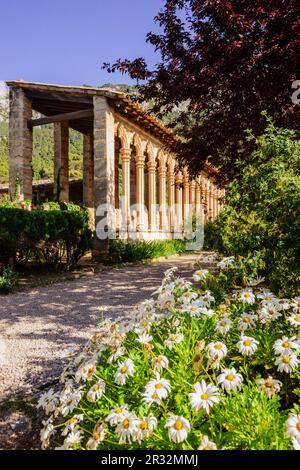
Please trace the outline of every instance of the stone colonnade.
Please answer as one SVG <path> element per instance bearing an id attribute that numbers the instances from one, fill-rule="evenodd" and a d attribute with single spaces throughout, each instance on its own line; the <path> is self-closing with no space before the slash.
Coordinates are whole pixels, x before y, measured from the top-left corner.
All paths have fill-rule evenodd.
<path id="1" fill-rule="evenodd" d="M 144 125 L 139 125 L 118 113 L 105 96 L 94 94 L 93 99 L 93 108 L 94 126 L 83 138 L 83 202 L 89 209 L 94 227 L 99 224 L 108 232 L 121 233 L 120 238 L 130 238 L 130 228 L 133 224 L 142 239 L 171 238 L 183 232 L 186 221 L 193 214 L 197 215 L 204 223 L 215 218 L 221 210 L 224 197 L 224 190 L 218 188 L 213 179 L 213 174 L 205 170 L 197 178 L 190 178 L 187 169 L 179 170 L 175 157 L 167 151 L 162 139 Z M 21 88 L 10 90 L 10 193 L 16 195 L 17 187 L 19 199 L 32 199 L 32 129 L 27 125 L 32 116 L 32 105 L 30 100 Z M 54 123 L 54 182 L 55 194 L 59 200 L 67 202 L 69 198 L 68 180 L 69 125 L 67 121 Z M 125 232 L 120 229 L 125 225 Z"/>

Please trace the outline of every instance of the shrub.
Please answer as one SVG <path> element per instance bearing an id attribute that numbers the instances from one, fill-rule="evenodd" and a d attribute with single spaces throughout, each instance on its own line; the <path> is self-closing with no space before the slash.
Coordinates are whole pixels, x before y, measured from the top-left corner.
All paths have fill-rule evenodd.
<path id="1" fill-rule="evenodd" d="M 295 338 L 299 328 L 300 299 L 281 300 L 265 289 L 232 288 L 241 273 L 250 275 L 246 282 L 255 274 L 255 262 L 234 261 L 231 257 L 220 262 L 222 272 L 215 276 L 205 270 L 194 272 L 195 284 L 173 277 L 174 269 L 168 271 L 156 299 L 146 301 L 130 314 L 130 320 L 105 320 L 98 331 L 80 354 L 76 354 L 61 376 L 61 390 L 55 392 L 51 390 L 40 398 L 38 406 L 42 406 L 49 416 L 41 433 L 43 447 L 50 445 L 65 449 L 195 449 L 199 448 L 238 449 L 289 449 L 300 445 L 300 421 L 298 401 L 299 390 L 299 345 Z"/>
<path id="2" fill-rule="evenodd" d="M 293 131 L 275 128 L 270 120 L 264 136 L 256 138 L 250 133 L 248 139 L 255 140 L 257 149 L 252 156 L 252 161 L 246 165 L 242 164 L 241 178 L 230 185 L 226 194 L 226 205 L 216 221 L 208 225 L 205 235 L 206 247 L 216 249 L 226 254 L 233 254 L 245 256 L 260 256 L 264 267 L 262 274 L 266 276 L 275 291 L 290 295 L 299 293 L 300 267 L 299 263 L 300 253 L 300 143 L 294 139 Z"/>
<path id="3" fill-rule="evenodd" d="M 0 293 L 5 294 L 7 294 L 13 291 L 15 286 L 16 286 L 18 277 L 17 275 L 11 266 L 6 266 L 2 269 L 2 273 L 0 276 Z"/>
<path id="4" fill-rule="evenodd" d="M 162 241 L 142 241 L 134 242 L 116 241 L 112 241 L 110 245 L 110 258 L 113 263 L 119 263 L 130 262 L 143 261 L 163 256 L 168 256 L 177 253 L 181 253 L 185 251 L 185 242 L 181 240 L 166 240 Z"/>
<path id="5" fill-rule="evenodd" d="M 76 263 L 81 256 L 90 248 L 91 242 L 91 232 L 88 225 L 88 215 L 86 211 L 81 209 L 77 206 L 71 204 L 66 206 L 63 210 L 35 210 L 31 211 L 10 207 L 0 207 L 0 260 L 5 263 L 12 259 L 15 264 L 25 264 L 29 262 L 51 264 L 55 266 L 62 266 L 69 267 Z"/>

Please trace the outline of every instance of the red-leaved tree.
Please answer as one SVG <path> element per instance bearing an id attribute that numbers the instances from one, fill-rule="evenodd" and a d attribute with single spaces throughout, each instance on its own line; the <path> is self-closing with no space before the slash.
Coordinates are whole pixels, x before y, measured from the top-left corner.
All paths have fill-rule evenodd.
<path id="1" fill-rule="evenodd" d="M 265 119 L 260 112 L 265 109 L 278 125 L 299 129 L 300 104 L 293 104 L 291 97 L 293 93 L 292 85 L 295 80 L 300 79 L 300 0 L 167 0 L 155 20 L 161 27 L 161 34 L 148 33 L 147 39 L 160 54 L 160 62 L 151 71 L 142 57 L 133 61 L 119 59 L 115 64 L 103 64 L 111 72 L 118 69 L 136 79 L 145 81 L 140 88 L 140 100 L 154 102 L 153 112 L 161 117 L 177 109 L 171 125 L 184 139 L 170 150 L 177 151 L 182 164 L 189 164 L 191 172 L 197 173 L 207 161 L 219 168 L 223 179 L 230 180 L 237 176 L 240 170 L 239 161 L 246 161 L 251 150 L 250 143 L 244 144 L 246 127 L 259 134 L 265 126 Z"/>

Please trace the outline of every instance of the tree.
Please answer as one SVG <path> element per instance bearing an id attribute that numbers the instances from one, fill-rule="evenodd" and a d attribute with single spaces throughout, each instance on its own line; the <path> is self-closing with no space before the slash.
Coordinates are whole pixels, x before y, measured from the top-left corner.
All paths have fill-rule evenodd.
<path id="1" fill-rule="evenodd" d="M 300 79 L 300 0 L 166 0 L 164 6 L 154 20 L 161 26 L 161 34 L 148 33 L 147 40 L 160 54 L 161 60 L 151 71 L 142 57 L 132 61 L 119 59 L 116 63 L 102 65 L 110 72 L 117 70 L 128 74 L 133 78 L 146 81 L 139 88 L 139 101 L 154 100 L 153 112 L 162 117 L 177 108 L 177 112 L 171 124 L 175 131 L 183 137 L 183 141 L 174 144 L 171 150 L 176 151 L 182 164 L 188 164 L 192 173 L 197 173 L 207 161 L 220 169 L 220 179 L 231 180 L 239 174 L 239 162 L 248 158 L 252 151 L 251 145 L 245 143 L 245 128 L 251 127 L 256 134 L 263 131 L 265 124 L 261 111 L 265 109 L 277 125 L 299 129 L 299 105 L 293 105 L 291 98 L 293 92 L 292 85 L 295 80 Z"/>

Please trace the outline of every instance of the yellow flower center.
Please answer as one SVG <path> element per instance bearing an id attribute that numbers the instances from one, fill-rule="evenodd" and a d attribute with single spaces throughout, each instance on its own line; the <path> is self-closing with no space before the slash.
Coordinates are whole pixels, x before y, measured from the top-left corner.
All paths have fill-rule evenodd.
<path id="1" fill-rule="evenodd" d="M 217 350 L 220 350 L 222 348 L 221 344 L 217 343 L 219 344 L 215 344 L 214 348 Z"/>
<path id="2" fill-rule="evenodd" d="M 115 413 L 117 414 L 121 414 L 122 413 L 122 409 L 120 408 L 118 408 Z"/>
<path id="3" fill-rule="evenodd" d="M 265 297 L 265 298 L 266 301 L 270 301 L 272 299 L 269 297 Z"/>
<path id="4" fill-rule="evenodd" d="M 247 317 L 244 317 L 243 320 L 244 323 L 250 323 L 251 320 Z"/>
<path id="5" fill-rule="evenodd" d="M 300 421 L 298 421 L 296 425 L 296 429 L 300 432 Z"/>
<path id="6" fill-rule="evenodd" d="M 243 341 L 243 345 L 246 346 L 246 347 L 251 345 L 251 340 L 248 339 Z"/>
<path id="7" fill-rule="evenodd" d="M 212 447 L 208 446 L 206 447 L 204 447 L 203 450 L 208 451 L 212 451 L 213 450 Z"/>
<path id="8" fill-rule="evenodd" d="M 193 306 L 189 309 L 194 312 L 195 311 L 197 310 L 197 307 Z"/>
<path id="9" fill-rule="evenodd" d="M 290 358 L 288 356 L 284 356 L 282 360 L 283 360 L 283 363 L 288 364 L 290 363 Z"/>
<path id="10" fill-rule="evenodd" d="M 146 430 L 148 428 L 148 424 L 147 421 L 142 421 L 144 422 L 141 422 L 139 426 L 141 430 Z"/>
<path id="11" fill-rule="evenodd" d="M 67 402 L 67 405 L 69 405 L 73 402 L 72 401 L 70 398 Z"/>
<path id="12" fill-rule="evenodd" d="M 93 390 L 94 392 L 98 391 L 100 387 L 99 384 L 95 384 L 93 387 Z"/>
<path id="13" fill-rule="evenodd" d="M 161 358 L 163 357 L 157 357 L 156 360 L 157 363 L 161 363 L 163 359 Z"/>
<path id="14" fill-rule="evenodd" d="M 251 294 L 249 293 L 245 293 L 244 296 L 246 298 L 250 298 L 251 296 Z"/>
<path id="15" fill-rule="evenodd" d="M 183 427 L 183 425 L 181 421 L 179 420 L 177 420 L 174 425 L 174 428 L 178 431 L 182 429 Z"/>
<path id="16" fill-rule="evenodd" d="M 72 418 L 71 417 L 69 421 L 70 423 L 71 424 L 72 424 L 77 420 L 73 417 Z"/>
<path id="17" fill-rule="evenodd" d="M 123 366 L 120 370 L 122 374 L 126 373 L 128 369 L 128 367 L 127 366 Z"/>
<path id="18" fill-rule="evenodd" d="M 202 393 L 200 398 L 203 400 L 207 400 L 208 398 L 208 394 L 207 393 L 203 393 L 203 395 Z"/>
<path id="19" fill-rule="evenodd" d="M 115 337 L 116 339 L 120 339 L 121 338 L 121 334 L 117 333 L 116 332 Z"/>
<path id="20" fill-rule="evenodd" d="M 220 321 L 220 326 L 224 327 L 225 325 L 226 327 L 226 322 L 222 321 L 221 323 Z"/>
<path id="21" fill-rule="evenodd" d="M 143 322 L 142 325 L 143 327 L 147 327 L 148 325 L 148 323 L 147 322 Z"/>
<path id="22" fill-rule="evenodd" d="M 266 380 L 265 385 L 265 387 L 269 388 L 273 388 L 273 384 L 270 380 Z"/>
<path id="23" fill-rule="evenodd" d="M 234 375 L 230 373 L 231 374 L 226 375 L 226 380 L 230 381 L 234 380 L 235 376 Z"/>
<path id="24" fill-rule="evenodd" d="M 155 383 L 155 388 L 158 389 L 162 388 L 162 384 L 161 383 L 157 383 L 156 385 Z"/>
<path id="25" fill-rule="evenodd" d="M 93 435 L 94 440 L 99 440 L 100 438 L 100 433 L 96 432 L 94 432 Z"/>
<path id="26" fill-rule="evenodd" d="M 296 315 L 294 318 L 295 321 L 300 323 L 300 315 Z"/>
<path id="27" fill-rule="evenodd" d="M 287 348 L 289 347 L 289 343 L 286 341 L 282 343 L 282 347 Z"/>
<path id="28" fill-rule="evenodd" d="M 170 338 L 171 341 L 176 341 L 177 337 L 176 335 L 172 335 Z"/>
<path id="29" fill-rule="evenodd" d="M 127 419 L 126 418 L 123 422 L 123 427 L 126 429 L 128 429 L 130 424 L 130 421 Z"/>

